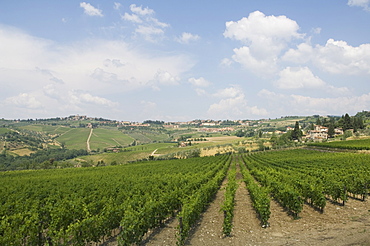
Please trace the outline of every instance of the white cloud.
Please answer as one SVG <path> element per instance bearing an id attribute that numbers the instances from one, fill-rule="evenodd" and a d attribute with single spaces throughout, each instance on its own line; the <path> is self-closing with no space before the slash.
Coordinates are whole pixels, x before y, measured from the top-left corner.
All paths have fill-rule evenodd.
<path id="1" fill-rule="evenodd" d="M 153 26 L 151 26 L 139 25 L 137 29 L 136 27 L 136 33 L 142 34 L 144 36 L 149 40 L 152 40 L 152 36 L 157 35 L 163 34 L 164 32 L 164 30 L 160 28 Z"/>
<path id="2" fill-rule="evenodd" d="M 311 31 L 315 34 L 320 34 L 322 29 L 319 27 L 315 28 L 314 27 Z"/>
<path id="3" fill-rule="evenodd" d="M 331 73 L 342 74 L 362 74 L 360 73 L 370 74 L 370 43 L 361 45 L 357 47 L 350 46 L 344 41 L 336 41 L 332 39 L 329 39 L 325 46 L 316 45 L 315 50 L 316 52 L 315 61 L 320 68 L 327 71 Z"/>
<path id="4" fill-rule="evenodd" d="M 348 3 L 346 3 L 350 6 L 353 6 L 360 7 L 364 8 L 364 10 L 370 11 L 369 4 L 370 6 L 370 0 L 348 0 Z"/>
<path id="5" fill-rule="evenodd" d="M 277 88 L 284 89 L 304 89 L 302 90 L 312 89 L 321 91 L 325 91 L 328 94 L 336 96 L 343 95 L 347 95 L 351 94 L 349 89 L 346 87 L 337 87 L 329 85 L 318 77 L 313 74 L 311 70 L 307 67 L 288 67 L 284 69 L 279 73 L 280 78 L 274 83 Z"/>
<path id="6" fill-rule="evenodd" d="M 141 6 L 136 6 L 135 4 L 131 4 L 130 7 L 132 14 L 126 13 L 122 16 L 123 20 L 129 21 L 134 24 L 135 28 L 135 34 L 139 34 L 143 36 L 147 41 L 156 42 L 158 38 L 160 38 L 163 36 L 165 28 L 169 27 L 169 24 L 161 22 L 157 19 L 152 16 L 155 14 L 154 10 L 148 8 L 148 7 L 144 8 Z"/>
<path id="7" fill-rule="evenodd" d="M 278 81 L 277 80 L 275 84 L 278 88 L 285 89 L 294 89 L 313 88 L 317 88 L 325 86 L 325 82 L 323 81 L 318 77 L 314 75 L 308 67 L 288 67 L 281 71 L 279 75 L 280 77 Z"/>
<path id="8" fill-rule="evenodd" d="M 96 8 L 89 3 L 83 2 L 81 2 L 80 5 L 80 7 L 84 9 L 84 13 L 87 15 L 92 16 L 98 16 L 103 17 L 102 10 L 101 10 L 97 8 Z"/>
<path id="9" fill-rule="evenodd" d="M 199 79 L 194 78 L 190 78 L 189 77 L 188 82 L 191 84 L 196 87 L 208 87 L 212 83 L 208 81 L 202 77 L 197 78 Z"/>
<path id="10" fill-rule="evenodd" d="M 130 6 L 130 10 L 134 13 L 144 16 L 145 15 L 151 15 L 155 13 L 154 10 L 147 8 L 149 7 L 144 8 L 141 6 L 136 6 L 136 4 L 131 4 Z"/>
<path id="11" fill-rule="evenodd" d="M 42 108 L 42 103 L 33 96 L 27 93 L 20 93 L 19 95 L 12 97 L 6 98 L 4 102 L 7 105 L 23 108 L 35 109 Z"/>
<path id="12" fill-rule="evenodd" d="M 285 42 L 289 41 L 293 38 L 300 38 L 303 36 L 297 32 L 299 28 L 298 24 L 294 21 L 290 19 L 285 16 L 265 16 L 261 11 L 256 11 L 249 14 L 248 18 L 244 17 L 240 20 L 236 22 L 232 21 L 226 23 L 226 29 L 223 36 L 233 39 L 241 41 L 244 43 L 252 43 L 266 39 L 267 40 L 263 42 L 269 42 L 275 45 L 279 46 L 281 42 Z"/>
<path id="13" fill-rule="evenodd" d="M 201 36 L 192 34 L 191 33 L 183 32 L 181 36 L 175 39 L 180 43 L 185 44 L 189 44 L 190 42 L 199 40 Z"/>
<path id="14" fill-rule="evenodd" d="M 244 93 L 242 91 L 239 87 L 228 87 L 230 88 L 225 88 L 213 94 L 213 96 L 221 98 L 222 98 L 239 97 L 237 96 L 243 95 L 244 98 Z"/>
<path id="15" fill-rule="evenodd" d="M 282 56 L 282 60 L 297 63 L 306 63 L 312 59 L 313 59 L 314 53 L 314 49 L 310 44 L 304 43 L 302 43 L 297 46 L 297 49 L 290 49 Z"/>
<path id="16" fill-rule="evenodd" d="M 223 58 L 220 64 L 222 66 L 228 67 L 232 65 L 233 61 L 228 58 L 224 58 L 224 60 Z"/>
<path id="17" fill-rule="evenodd" d="M 333 114 L 342 115 L 344 111 L 349 113 L 354 114 L 367 108 L 370 103 L 370 93 L 357 96 L 350 96 L 328 97 L 316 97 L 306 96 L 294 94 L 287 95 L 274 92 L 264 89 L 258 93 L 258 96 L 262 98 L 268 103 L 275 109 L 274 114 L 279 115 L 310 115 L 317 114 L 324 115 Z"/>
<path id="18" fill-rule="evenodd" d="M 226 23 L 226 29 L 223 35 L 227 38 L 234 39 L 240 41 L 244 46 L 238 49 L 234 49 L 234 54 L 233 59 L 252 71 L 259 73 L 264 73 L 268 72 L 272 73 L 276 71 L 275 66 L 279 55 L 292 39 L 298 39 L 303 38 L 304 35 L 298 33 L 299 27 L 296 22 L 284 16 L 265 16 L 261 11 L 256 11 L 249 14 L 247 18 L 245 17 L 236 22 L 232 21 Z"/>
<path id="19" fill-rule="evenodd" d="M 152 23 L 154 23 L 152 24 L 161 28 L 165 28 L 170 26 L 169 24 L 162 22 L 161 23 L 158 19 L 151 17 L 150 16 L 147 20 Z"/>
<path id="20" fill-rule="evenodd" d="M 136 23 L 141 23 L 143 22 L 139 16 L 135 14 L 133 14 L 125 13 L 122 17 L 123 20 L 130 21 Z"/>
<path id="21" fill-rule="evenodd" d="M 80 112 L 99 112 L 99 107 L 104 114 L 111 113 L 103 110 L 104 105 L 116 105 L 114 101 L 110 101 L 108 98 L 124 97 L 125 93 L 142 88 L 152 88 L 154 79 L 157 87 L 178 83 L 180 77 L 194 65 L 193 61 L 185 55 L 164 55 L 152 54 L 147 51 L 143 52 L 138 48 L 134 48 L 127 43 L 122 41 L 96 40 L 87 40 L 66 45 L 62 45 L 28 35 L 18 30 L 4 27 L 0 25 L 0 55 L 8 59 L 0 59 L 0 83 L 2 87 L 0 91 L 0 101 L 5 105 L 6 100 L 9 110 L 0 107 L 2 112 L 9 111 L 16 112 L 15 108 L 28 107 L 47 111 L 62 115 L 73 110 Z M 25 109 L 21 114 L 28 115 Z"/>
<path id="22" fill-rule="evenodd" d="M 238 87 L 231 87 L 220 90 L 212 96 L 220 98 L 222 99 L 220 101 L 211 105 L 210 106 L 207 112 L 210 117 L 215 118 L 231 119 L 238 118 L 245 118 L 258 116 L 258 117 L 267 115 L 267 110 L 263 108 L 259 108 L 256 106 L 249 106 L 246 99 L 245 100 L 245 95 L 243 91 Z"/>
<path id="23" fill-rule="evenodd" d="M 207 94 L 206 90 L 199 88 L 195 88 L 195 91 L 198 96 L 203 96 L 207 95 Z"/>
<path id="24" fill-rule="evenodd" d="M 349 75 L 370 74 L 370 43 L 363 44 L 357 47 L 350 46 L 344 41 L 336 41 L 330 38 L 324 46 L 318 45 L 314 47 L 305 43 L 298 45 L 297 49 L 289 49 L 282 58 L 283 60 L 298 63 L 305 63 L 309 61 L 312 61 L 314 65 L 327 72 L 335 74 L 345 74 Z"/>
<path id="25" fill-rule="evenodd" d="M 266 77 L 276 72 L 277 70 L 276 64 L 277 62 L 277 57 L 271 57 L 271 59 L 258 59 L 254 56 L 251 53 L 250 47 L 244 46 L 243 47 L 234 49 L 234 54 L 232 57 L 234 61 L 240 63 L 243 67 L 252 71 L 255 73 L 259 74 L 264 77 Z"/>
<path id="26" fill-rule="evenodd" d="M 88 93 L 81 93 L 79 94 L 75 93 L 70 95 L 73 96 L 77 98 L 80 103 L 85 103 L 99 105 L 107 107 L 115 107 L 119 104 L 117 103 L 102 97 L 96 96 L 94 96 Z"/>
<path id="27" fill-rule="evenodd" d="M 170 72 L 162 70 L 158 70 L 156 74 L 154 76 L 154 80 L 159 82 L 160 84 L 165 85 L 178 85 L 180 80 L 179 77 L 175 76 L 173 76 Z"/>
<path id="28" fill-rule="evenodd" d="M 122 7 L 121 3 L 114 2 L 114 6 L 112 7 L 116 10 L 118 10 Z"/>

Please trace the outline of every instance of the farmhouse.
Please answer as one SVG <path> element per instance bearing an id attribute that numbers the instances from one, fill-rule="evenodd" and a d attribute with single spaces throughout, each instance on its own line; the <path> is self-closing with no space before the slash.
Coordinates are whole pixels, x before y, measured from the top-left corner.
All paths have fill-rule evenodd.
<path id="1" fill-rule="evenodd" d="M 315 125 L 315 129 L 313 130 L 308 130 L 306 134 L 306 139 L 319 140 L 328 139 L 328 128 L 323 126 Z"/>
<path id="2" fill-rule="evenodd" d="M 329 135 L 328 134 L 328 127 L 326 127 L 318 125 L 314 125 L 314 130 L 308 130 L 306 133 L 306 139 L 319 140 L 328 139 Z M 341 135 L 343 134 L 343 130 L 340 128 L 335 128 L 334 131 L 335 135 Z"/>

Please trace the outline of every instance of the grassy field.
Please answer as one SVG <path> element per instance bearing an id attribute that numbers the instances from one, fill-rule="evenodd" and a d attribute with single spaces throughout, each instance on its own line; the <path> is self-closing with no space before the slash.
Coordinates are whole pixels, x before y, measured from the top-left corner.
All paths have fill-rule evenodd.
<path id="1" fill-rule="evenodd" d="M 142 144 L 146 143 L 150 143 L 156 141 L 162 141 L 169 140 L 169 136 L 166 134 L 154 131 L 144 130 L 137 130 L 133 131 L 125 131 L 125 135 L 126 134 L 137 141 L 138 142 Z"/>
<path id="2" fill-rule="evenodd" d="M 135 139 L 129 136 L 124 134 L 120 131 L 115 128 L 116 129 L 110 129 L 96 128 L 98 129 L 94 129 L 90 140 L 90 148 L 93 149 L 103 149 L 108 147 L 121 146 L 126 146 L 132 143 Z"/>
<path id="3" fill-rule="evenodd" d="M 67 149 L 86 149 L 87 145 L 86 144 L 90 131 L 90 129 L 84 128 L 70 128 L 70 129 L 56 139 L 59 143 L 64 143 Z"/>
<path id="4" fill-rule="evenodd" d="M 0 134 L 4 134 L 11 131 L 10 129 L 6 128 L 0 128 Z"/>
<path id="5" fill-rule="evenodd" d="M 159 154 L 166 154 L 179 151 L 179 148 L 177 148 L 177 144 L 169 143 L 154 143 L 152 144 L 148 144 L 129 147 L 124 149 L 127 151 L 116 153 L 103 153 L 92 155 L 81 157 L 79 158 L 81 159 L 95 164 L 99 161 L 103 161 L 108 165 L 114 161 L 118 164 L 123 164 L 140 159 L 147 158 L 152 154 L 154 150 L 158 150 L 154 153 Z"/>
<path id="6" fill-rule="evenodd" d="M 33 124 L 34 125 L 28 125 L 20 127 L 22 129 L 39 132 L 45 132 L 49 134 L 62 134 L 70 130 L 71 128 L 63 126 L 57 126 Z"/>

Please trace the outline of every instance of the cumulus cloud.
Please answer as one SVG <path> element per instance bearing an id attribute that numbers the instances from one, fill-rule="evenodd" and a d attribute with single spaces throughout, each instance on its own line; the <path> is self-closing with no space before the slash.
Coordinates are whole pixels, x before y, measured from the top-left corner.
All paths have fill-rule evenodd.
<path id="1" fill-rule="evenodd" d="M 332 73 L 336 73 L 357 74 L 363 73 L 370 74 L 370 44 L 363 44 L 357 47 L 350 46 L 344 41 L 336 41 L 330 38 L 324 46 L 317 45 L 315 49 L 317 53 L 315 59 L 315 60 L 322 69 Z"/>
<path id="2" fill-rule="evenodd" d="M 310 44 L 306 43 L 302 43 L 297 46 L 297 49 L 290 49 L 282 56 L 282 60 L 297 63 L 306 63 L 312 59 L 313 59 L 314 53 L 314 49 Z"/>
<path id="3" fill-rule="evenodd" d="M 354 47 L 343 41 L 336 41 L 332 39 L 329 39 L 324 46 L 320 45 L 313 47 L 309 44 L 303 43 L 297 46 L 297 49 L 291 49 L 286 52 L 282 58 L 283 60 L 298 63 L 305 63 L 310 61 L 324 71 L 335 74 L 347 74 L 349 75 L 370 74 L 370 43 L 359 45 L 358 47 Z"/>
<path id="4" fill-rule="evenodd" d="M 145 16 L 146 15 L 151 15 L 155 13 L 154 10 L 153 10 L 149 8 L 148 7 L 144 8 L 141 6 L 136 6 L 136 4 L 131 4 L 130 6 L 130 10 L 134 13 L 138 14 L 139 15 Z"/>
<path id="5" fill-rule="evenodd" d="M 370 103 L 370 93 L 365 94 L 357 96 L 348 96 L 326 97 L 318 97 L 306 96 L 295 94 L 289 94 L 289 95 L 278 93 L 263 89 L 257 95 L 262 98 L 269 104 L 275 108 L 274 114 L 287 115 L 309 115 L 318 114 L 322 115 L 335 114 L 341 115 L 345 112 L 349 112 L 353 114 L 367 108 Z"/>
<path id="6" fill-rule="evenodd" d="M 285 89 L 292 89 L 313 88 L 317 88 L 325 86 L 325 82 L 323 81 L 318 77 L 314 75 L 308 67 L 288 67 L 286 68 L 280 72 L 279 76 L 280 76 L 279 80 L 275 83 L 278 88 Z"/>
<path id="7" fill-rule="evenodd" d="M 277 57 L 271 57 L 271 59 L 259 59 L 252 55 L 251 53 L 251 49 L 247 46 L 243 46 L 243 47 L 234 49 L 234 54 L 231 58 L 236 62 L 240 63 L 243 67 L 248 69 L 264 77 L 266 77 L 276 72 L 277 70 L 276 63 L 277 65 Z"/>
<path id="8" fill-rule="evenodd" d="M 80 7 L 84 9 L 84 13 L 87 15 L 92 16 L 96 16 L 103 17 L 102 10 L 101 10 L 97 8 L 96 8 L 89 3 L 83 2 L 81 2 L 80 5 Z"/>
<path id="9" fill-rule="evenodd" d="M 244 17 L 240 20 L 235 22 L 234 21 L 226 22 L 226 29 L 224 33 L 224 37 L 240 41 L 244 46 L 240 48 L 234 49 L 234 54 L 233 59 L 249 69 L 258 73 L 275 72 L 274 68 L 279 55 L 292 39 L 298 39 L 303 38 L 304 35 L 298 33 L 299 27 L 295 21 L 290 19 L 285 16 L 267 16 L 259 11 L 251 12 L 248 17 Z"/>
<path id="10" fill-rule="evenodd" d="M 285 16 L 267 16 L 259 11 L 251 12 L 248 17 L 244 17 L 240 20 L 236 22 L 232 21 L 226 22 L 226 29 L 223 36 L 230 38 L 241 41 L 244 43 L 256 43 L 265 39 L 267 40 L 262 42 L 268 42 L 275 45 L 279 46 L 281 42 L 289 41 L 293 38 L 300 38 L 302 35 L 298 33 L 299 26 L 296 22 L 290 19 Z"/>
<path id="11" fill-rule="evenodd" d="M 317 90 L 324 91 L 328 94 L 339 96 L 337 95 L 350 95 L 350 90 L 346 87 L 336 87 L 328 84 L 318 77 L 313 74 L 311 70 L 307 67 L 288 67 L 284 69 L 279 73 L 280 78 L 274 83 L 277 88 L 284 89 L 301 89 L 305 90 L 308 89 L 313 89 Z"/>
<path id="12" fill-rule="evenodd" d="M 198 35 L 190 34 L 192 33 L 183 32 L 181 36 L 177 38 L 176 37 L 176 41 L 182 44 L 189 44 L 191 42 L 196 41 L 200 39 L 200 36 Z"/>
<path id="13" fill-rule="evenodd" d="M 369 4 L 370 6 L 370 0 L 348 0 L 348 3 L 346 3 L 350 6 L 361 7 L 365 10 L 370 11 Z"/>
<path id="14" fill-rule="evenodd" d="M 6 98 L 4 102 L 5 102 L 6 105 L 10 106 L 14 106 L 18 107 L 23 108 L 35 109 L 42 108 L 42 103 L 33 96 L 27 93 L 20 93 L 19 95 L 12 97 Z"/>
<path id="15" fill-rule="evenodd" d="M 123 20 L 130 21 L 136 23 L 141 23 L 143 22 L 141 18 L 138 15 L 134 14 L 125 13 L 122 17 Z"/>
<path id="16" fill-rule="evenodd" d="M 244 94 L 240 88 L 238 87 L 228 87 L 230 88 L 225 88 L 213 94 L 213 96 L 221 98 L 228 98 L 233 97 L 231 98 L 237 97 L 241 95 L 245 96 L 244 95 Z"/>
<path id="17" fill-rule="evenodd" d="M 210 117 L 215 118 L 220 118 L 227 119 L 253 117 L 258 116 L 258 117 L 262 116 L 266 116 L 268 112 L 266 109 L 255 106 L 249 106 L 246 99 L 243 91 L 239 87 L 233 86 L 234 87 L 225 88 L 212 95 L 217 98 L 222 98 L 218 102 L 211 105 L 210 106 L 207 112 Z"/>
<path id="18" fill-rule="evenodd" d="M 160 84 L 165 85 L 178 85 L 179 83 L 179 77 L 175 76 L 173 76 L 170 72 L 162 70 L 158 70 L 156 74 L 154 76 L 155 81 L 158 81 Z"/>
<path id="19" fill-rule="evenodd" d="M 157 38 L 160 38 L 164 33 L 164 29 L 170 25 L 160 21 L 156 18 L 152 17 L 155 15 L 155 11 L 149 8 L 148 7 L 144 8 L 135 4 L 131 4 L 130 7 L 131 14 L 126 12 L 122 17 L 122 19 L 130 22 L 135 25 L 135 34 L 139 34 L 143 36 L 147 41 L 155 42 Z"/>
<path id="20" fill-rule="evenodd" d="M 189 78 L 188 81 L 190 84 L 196 87 L 207 87 L 212 84 L 208 81 L 202 77 L 200 77 L 197 79 L 193 77 L 194 78 Z"/>
<path id="21" fill-rule="evenodd" d="M 118 107 L 116 103 L 108 99 L 108 95 L 113 98 L 128 92 L 142 88 L 152 88 L 154 80 L 157 87 L 178 83 L 181 76 L 193 66 L 194 62 L 185 55 L 154 55 L 147 52 L 143 52 L 122 41 L 96 40 L 89 40 L 77 42 L 69 45 L 62 45 L 46 40 L 31 36 L 13 28 L 7 28 L 0 25 L 0 55 L 8 59 L 0 59 L 0 82 L 3 86 L 0 92 L 1 109 L 4 113 L 4 104 L 15 113 L 15 108 L 28 107 L 48 110 L 52 112 L 63 114 L 67 109 L 85 112 L 92 108 L 98 109 L 103 108 L 107 105 Z"/>
<path id="22" fill-rule="evenodd" d="M 85 103 L 99 105 L 112 108 L 117 106 L 119 104 L 117 103 L 102 97 L 96 96 L 94 96 L 89 93 L 83 92 L 84 93 L 71 92 L 70 95 L 71 98 L 72 96 L 74 100 L 73 101 L 78 104 Z"/>

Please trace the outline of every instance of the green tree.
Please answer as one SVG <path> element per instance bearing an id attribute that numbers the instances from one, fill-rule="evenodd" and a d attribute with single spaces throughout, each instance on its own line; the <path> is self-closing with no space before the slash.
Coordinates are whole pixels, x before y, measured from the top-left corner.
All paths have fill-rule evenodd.
<path id="1" fill-rule="evenodd" d="M 330 138 L 334 137 L 335 133 L 334 125 L 331 123 L 330 125 L 329 123 L 328 131 L 328 135 Z"/>
<path id="2" fill-rule="evenodd" d="M 309 127 L 309 130 L 314 130 L 315 128 L 314 129 L 314 124 L 312 122 Z"/>
<path id="3" fill-rule="evenodd" d="M 350 116 L 349 117 L 348 113 L 346 113 L 343 120 L 343 131 L 345 131 L 352 128 L 352 124 Z"/>
<path id="4" fill-rule="evenodd" d="M 300 129 L 298 121 L 296 121 L 294 129 L 292 132 L 291 136 L 292 140 L 299 140 L 302 138 L 302 134 L 303 135 L 301 130 Z"/>

